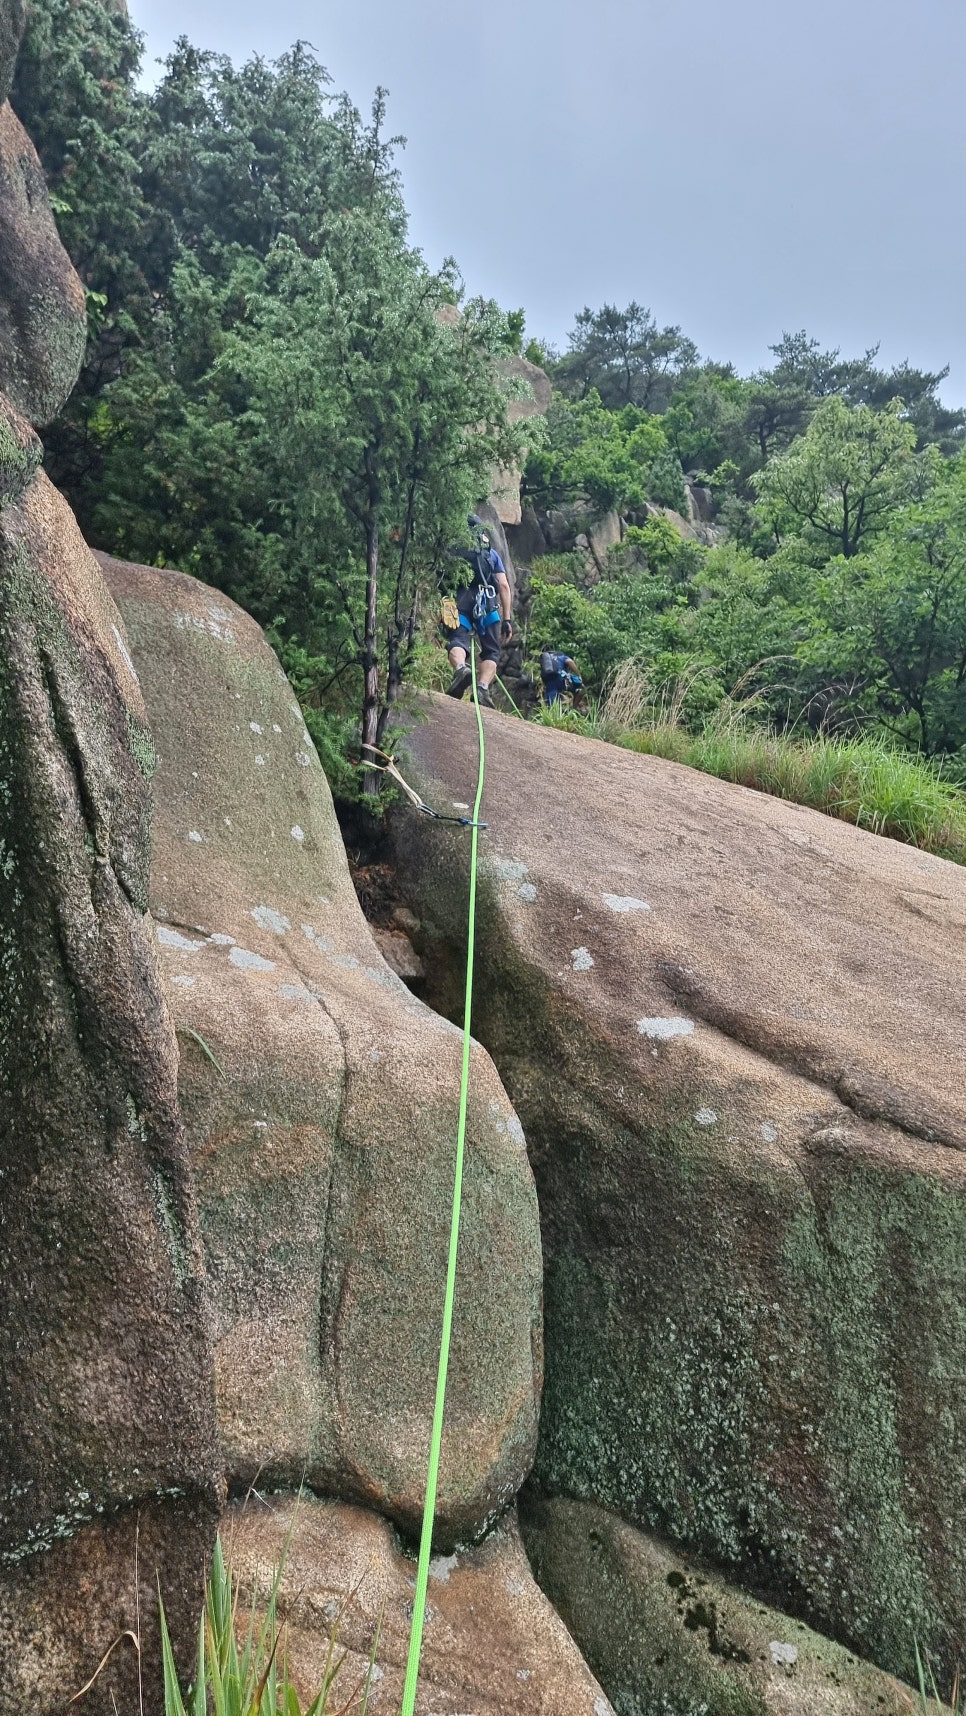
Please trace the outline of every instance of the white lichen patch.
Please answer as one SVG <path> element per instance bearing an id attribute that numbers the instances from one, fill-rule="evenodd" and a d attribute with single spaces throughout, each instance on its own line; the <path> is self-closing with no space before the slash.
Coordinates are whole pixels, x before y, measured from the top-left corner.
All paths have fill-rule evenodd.
<path id="1" fill-rule="evenodd" d="M 443 1584 L 448 1583 L 451 1573 L 457 1569 L 459 1564 L 458 1555 L 455 1553 L 449 1556 L 439 1555 L 430 1560 L 428 1572 L 430 1578 Z"/>
<path id="2" fill-rule="evenodd" d="M 172 984 L 179 986 L 186 987 L 194 986 L 196 982 L 195 978 L 186 974 L 180 973 L 172 976 L 171 980 Z"/>
<path id="3" fill-rule="evenodd" d="M 486 860 L 485 865 L 481 866 L 498 880 L 510 882 L 517 881 L 523 881 L 529 874 L 528 866 L 522 862 L 504 858 L 494 857 Z"/>
<path id="4" fill-rule="evenodd" d="M 703 1127 L 709 1127 L 717 1124 L 718 1120 L 718 1115 L 714 1110 L 708 1107 L 702 1107 L 697 1110 L 693 1116 L 695 1123 Z"/>
<path id="5" fill-rule="evenodd" d="M 209 938 L 212 943 L 219 946 L 233 946 L 235 943 L 235 938 L 229 935 L 222 933 L 214 933 Z"/>
<path id="6" fill-rule="evenodd" d="M 792 1666 L 798 1661 L 798 1648 L 792 1644 L 779 1641 L 769 1641 L 769 1650 L 773 1663 L 777 1666 Z"/>
<path id="7" fill-rule="evenodd" d="M 318 934 L 312 925 L 303 923 L 300 927 L 307 940 L 320 952 L 324 954 L 330 954 L 334 949 L 334 941 L 331 936 Z"/>
<path id="8" fill-rule="evenodd" d="M 778 1132 L 776 1127 L 770 1122 L 764 1122 L 760 1128 L 760 1134 L 763 1140 L 770 1143 L 778 1141 Z"/>
<path id="9" fill-rule="evenodd" d="M 227 610 L 211 608 L 207 619 L 187 612 L 176 613 L 174 617 L 174 624 L 177 629 L 206 634 L 224 642 L 234 642 L 234 634 L 231 626 L 226 623 L 232 617 Z"/>
<path id="10" fill-rule="evenodd" d="M 258 735 L 262 735 L 264 731 L 263 727 L 258 723 L 254 721 L 250 721 L 249 727 L 252 732 Z"/>
<path id="11" fill-rule="evenodd" d="M 276 969 L 276 962 L 264 958 L 256 953 L 233 944 L 229 954 L 229 962 L 238 968 L 251 971 L 269 971 Z"/>
<path id="12" fill-rule="evenodd" d="M 518 897 L 526 903 L 533 903 L 537 897 L 537 890 L 535 885 L 529 882 L 525 882 L 520 885 L 516 891 Z"/>
<path id="13" fill-rule="evenodd" d="M 131 657 L 119 628 L 112 624 L 112 629 L 119 651 L 126 666 L 135 682 L 139 683 L 137 674 Z"/>
<path id="14" fill-rule="evenodd" d="M 455 809 L 459 811 L 467 811 L 470 807 L 468 803 L 461 801 L 453 801 L 452 806 Z"/>
<path id="15" fill-rule="evenodd" d="M 179 949 L 186 952 L 193 952 L 205 945 L 204 940 L 193 940 L 186 937 L 176 930 L 164 925 L 158 925 L 157 930 L 157 939 L 161 945 Z"/>
<path id="16" fill-rule="evenodd" d="M 637 1020 L 637 1029 L 640 1034 L 655 1040 L 664 1040 L 691 1035 L 694 1030 L 694 1022 L 682 1016 L 671 1016 L 669 1017 L 650 1017 Z"/>
<path id="17" fill-rule="evenodd" d="M 579 947 L 570 951 L 573 971 L 585 971 L 591 969 L 595 963 L 587 947 Z"/>
<path id="18" fill-rule="evenodd" d="M 525 1135 L 523 1127 L 519 1119 L 515 1114 L 511 1114 L 507 1121 L 507 1131 L 509 1135 L 514 1141 L 520 1145 L 525 1145 Z"/>
<path id="19" fill-rule="evenodd" d="M 260 766 L 264 766 L 265 762 L 265 757 L 258 753 L 255 757 L 255 761 L 256 765 Z"/>
<path id="20" fill-rule="evenodd" d="M 287 983 L 279 985 L 278 992 L 281 998 L 285 1000 L 313 1001 L 314 997 L 311 990 L 305 985 L 298 983 Z"/>
<path id="21" fill-rule="evenodd" d="M 605 893 L 602 897 L 605 905 L 613 912 L 623 914 L 640 911 L 647 912 L 651 910 L 650 904 L 638 898 L 630 896 L 620 896 L 613 894 Z"/>
<path id="22" fill-rule="evenodd" d="M 295 761 L 298 766 L 303 767 L 311 767 L 311 759 L 305 752 L 300 750 L 295 752 Z"/>
<path id="23" fill-rule="evenodd" d="M 282 936 L 291 926 L 290 920 L 275 909 L 266 905 L 259 905 L 252 909 L 250 914 L 260 929 Z"/>
<path id="24" fill-rule="evenodd" d="M 189 830 L 185 838 L 190 842 L 195 843 L 203 843 L 204 837 L 201 832 L 195 830 Z"/>
<path id="25" fill-rule="evenodd" d="M 305 837 L 304 832 L 299 825 L 294 825 L 290 831 L 291 837 L 300 844 L 304 843 Z"/>

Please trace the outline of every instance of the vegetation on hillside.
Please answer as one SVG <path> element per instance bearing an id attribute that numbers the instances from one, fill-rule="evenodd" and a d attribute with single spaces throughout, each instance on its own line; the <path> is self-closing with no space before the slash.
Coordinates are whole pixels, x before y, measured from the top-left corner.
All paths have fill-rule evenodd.
<path id="1" fill-rule="evenodd" d="M 64 239 L 88 289 L 90 336 L 86 370 L 62 417 L 45 434 L 48 465 L 95 544 L 133 558 L 179 566 L 226 590 L 270 628 L 336 785 L 347 786 L 346 747 L 377 742 L 404 680 L 424 676 L 445 549 L 488 486 L 492 465 L 512 462 L 524 431 L 508 429 L 498 358 L 524 342 L 524 315 L 466 297 L 454 263 L 432 272 L 411 245 L 382 91 L 364 119 L 302 43 L 273 63 L 256 58 L 241 66 L 178 41 L 153 92 L 138 88 L 141 43 L 130 23 L 95 0 L 34 0 L 12 99 L 43 158 Z M 636 304 L 581 310 L 562 355 L 531 341 L 525 353 L 549 367 L 555 392 L 543 433 L 529 424 L 523 498 L 550 551 L 532 562 L 528 647 L 561 646 L 577 659 L 594 694 L 625 661 L 655 685 L 686 680 L 691 690 L 679 716 L 695 760 L 710 720 L 738 682 L 751 694 L 765 744 L 845 746 L 868 737 L 880 754 L 941 763 L 943 784 L 966 781 L 966 415 L 941 403 L 942 373 L 880 366 L 875 347 L 850 360 L 801 333 L 781 338 L 769 369 L 741 378 L 730 364 L 704 361 L 687 335 Z M 620 539 L 605 557 L 581 546 L 606 514 Z M 687 483 L 702 496 L 706 524 L 689 532 Z"/>

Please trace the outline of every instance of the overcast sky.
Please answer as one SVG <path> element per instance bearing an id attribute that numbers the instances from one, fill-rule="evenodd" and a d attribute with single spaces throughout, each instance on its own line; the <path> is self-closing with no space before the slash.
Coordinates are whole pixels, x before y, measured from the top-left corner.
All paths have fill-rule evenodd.
<path id="1" fill-rule="evenodd" d="M 960 0 L 598 0 L 274 0 L 130 0 L 134 22 L 147 33 L 148 61 L 164 56 L 177 35 L 240 59 L 256 51 L 272 57 L 299 37 L 312 43 L 335 80 L 365 109 L 377 83 L 390 89 L 390 128 L 408 138 L 402 162 L 412 236 L 432 265 L 454 254 L 470 289 L 526 309 L 528 332 L 562 345 L 577 308 L 638 299 L 663 322 L 678 322 L 705 355 L 733 361 L 744 373 L 768 361 L 767 345 L 802 327 L 851 356 L 881 341 L 880 361 L 952 370 L 942 394 L 950 404 L 966 404 L 966 2 Z"/>

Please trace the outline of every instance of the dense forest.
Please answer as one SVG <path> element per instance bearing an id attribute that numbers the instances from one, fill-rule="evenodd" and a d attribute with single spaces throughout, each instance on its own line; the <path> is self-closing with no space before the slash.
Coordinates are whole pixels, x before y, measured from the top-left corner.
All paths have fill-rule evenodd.
<path id="1" fill-rule="evenodd" d="M 129 21 L 95 0 L 34 0 L 12 100 L 42 156 L 64 241 L 88 291 L 89 347 L 82 379 L 61 418 L 45 431 L 47 464 L 95 545 L 134 559 L 181 567 L 224 589 L 267 625 L 299 692 L 333 780 L 347 788 L 346 753 L 355 739 L 376 740 L 405 680 L 420 684 L 433 672 L 436 590 L 468 509 L 487 492 L 491 470 L 524 458 L 523 503 L 544 551 L 532 561 L 529 651 L 546 641 L 575 655 L 593 691 L 630 659 L 653 685 L 684 684 L 686 719 L 697 725 L 739 688 L 773 729 L 871 734 L 940 761 L 948 779 L 966 778 L 966 414 L 940 402 L 942 374 L 879 366 L 876 347 L 851 360 L 800 333 L 776 341 L 771 367 L 744 378 L 728 363 L 706 361 L 678 326 L 661 327 L 640 304 L 580 311 L 564 353 L 525 339 L 524 315 L 466 295 L 455 263 L 432 272 L 411 244 L 383 91 L 364 119 L 305 46 L 239 67 L 179 40 L 152 92 L 138 87 L 142 43 Z M 500 357 L 520 350 L 549 371 L 555 390 L 545 425 L 508 426 Z M 579 546 L 601 518 L 616 520 L 616 536 L 601 567 Z M 704 495 L 708 528 L 682 530 L 694 492 Z"/>

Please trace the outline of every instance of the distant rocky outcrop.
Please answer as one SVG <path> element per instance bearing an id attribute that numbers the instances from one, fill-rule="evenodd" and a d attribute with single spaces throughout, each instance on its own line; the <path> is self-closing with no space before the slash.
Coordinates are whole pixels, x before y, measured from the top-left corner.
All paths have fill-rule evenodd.
<path id="1" fill-rule="evenodd" d="M 545 414 L 550 404 L 552 389 L 550 379 L 543 370 L 520 355 L 512 355 L 500 360 L 500 371 L 512 390 L 507 407 L 507 420 L 512 424 Z M 493 475 L 490 502 L 501 525 L 519 526 L 522 516 L 520 484 L 522 478 L 518 468 L 497 470 Z"/>
<path id="2" fill-rule="evenodd" d="M 100 558 L 124 620 L 158 752 L 151 899 L 167 995 L 181 1040 L 180 1091 L 194 1167 L 214 1321 L 219 1420 L 226 1470 L 235 1483 L 300 1484 L 360 1500 L 413 1530 L 421 1515 L 438 1348 L 459 1083 L 460 1035 L 414 997 L 377 952 L 353 889 L 328 787 L 293 694 L 258 626 L 228 599 L 191 578 Z M 533 1462 L 541 1373 L 541 1258 L 536 1198 L 521 1129 L 487 1055 L 475 1051 L 453 1353 L 437 1520 L 440 1543 L 474 1535 L 507 1504 Z"/>
<path id="3" fill-rule="evenodd" d="M 909 1671 L 912 1635 L 953 1665 L 964 1652 L 966 1500 L 966 1087 L 962 1075 L 966 1011 L 966 872 L 957 866 L 801 808 L 662 761 L 494 714 L 488 717 L 485 855 L 476 1031 L 493 1055 L 526 1129 L 540 1197 L 546 1271 L 546 1380 L 537 1471 L 547 1487 L 604 1505 L 715 1560 L 893 1671 Z M 420 921 L 427 996 L 444 1010 L 455 1006 L 452 951 L 464 937 L 466 847 L 457 835 L 416 826 L 401 811 L 396 828 L 400 881 Z M 411 765 L 431 803 L 466 797 L 476 769 L 475 723 L 470 709 L 436 698 L 430 719 L 407 736 Z"/>

